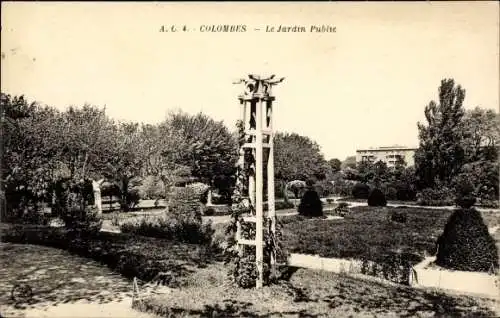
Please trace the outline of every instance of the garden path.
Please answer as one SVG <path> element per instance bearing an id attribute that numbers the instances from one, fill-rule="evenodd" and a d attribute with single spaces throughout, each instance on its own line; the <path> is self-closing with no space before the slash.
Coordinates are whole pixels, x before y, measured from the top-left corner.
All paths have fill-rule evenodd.
<path id="1" fill-rule="evenodd" d="M 9 317 L 124 317 L 150 318 L 155 316 L 138 312 L 131 308 L 132 294 L 132 283 L 109 269 L 93 261 L 70 254 L 62 250 L 41 246 L 0 243 L 0 316 Z M 27 304 L 17 304 L 9 297 L 13 284 L 26 280 L 32 288 L 34 294 L 31 301 Z"/>

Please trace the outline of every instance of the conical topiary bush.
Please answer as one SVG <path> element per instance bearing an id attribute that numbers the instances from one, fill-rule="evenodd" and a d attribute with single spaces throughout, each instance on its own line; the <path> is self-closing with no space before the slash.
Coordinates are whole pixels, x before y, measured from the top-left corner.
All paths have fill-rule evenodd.
<path id="1" fill-rule="evenodd" d="M 308 217 L 318 217 L 323 216 L 323 209 L 322 202 L 317 192 L 313 188 L 309 188 L 304 194 L 302 198 L 298 207 L 298 211 L 299 215 L 302 215 Z"/>
<path id="2" fill-rule="evenodd" d="M 368 202 L 367 202 L 369 206 L 380 207 L 384 207 L 387 205 L 387 201 L 385 196 L 383 192 L 379 189 L 375 187 L 370 193 L 368 197 Z"/>
<path id="3" fill-rule="evenodd" d="M 490 235 L 487 227 L 484 223 L 480 213 L 474 209 L 458 209 L 450 217 L 438 242 L 438 250 L 436 258 L 436 264 L 445 268 L 463 271 L 473 271 L 486 272 L 493 268 L 498 270 L 498 254 L 494 239 Z"/>

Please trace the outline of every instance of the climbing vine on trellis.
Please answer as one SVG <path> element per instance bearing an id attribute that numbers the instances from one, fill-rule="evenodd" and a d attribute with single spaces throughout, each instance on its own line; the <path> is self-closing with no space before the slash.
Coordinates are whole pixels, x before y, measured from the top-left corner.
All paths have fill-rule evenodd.
<path id="1" fill-rule="evenodd" d="M 253 240 L 256 234 L 255 223 L 243 222 L 243 214 L 255 214 L 255 208 L 247 198 L 242 195 L 248 192 L 248 186 L 249 176 L 252 172 L 251 165 L 256 162 L 251 150 L 244 149 L 244 165 L 239 165 L 237 169 L 237 181 L 235 189 L 233 193 L 233 202 L 231 219 L 226 228 L 226 246 L 225 251 L 226 259 L 226 263 L 230 265 L 229 275 L 236 284 L 243 288 L 249 288 L 254 287 L 258 276 L 255 255 L 255 246 L 243 245 L 238 246 L 236 238 L 237 225 L 239 221 L 241 225 L 241 238 Z M 286 254 L 283 249 L 281 244 L 282 238 L 281 224 L 277 222 L 274 236 L 271 230 L 271 219 L 265 217 L 263 229 L 264 251 L 263 268 L 264 284 L 269 284 L 278 280 L 280 277 L 278 266 L 273 272 L 271 262 L 271 256 L 274 251 L 277 263 L 280 263 L 286 260 Z M 240 150 L 244 143 L 250 142 L 245 134 L 244 128 L 244 124 L 241 120 L 237 122 Z"/>

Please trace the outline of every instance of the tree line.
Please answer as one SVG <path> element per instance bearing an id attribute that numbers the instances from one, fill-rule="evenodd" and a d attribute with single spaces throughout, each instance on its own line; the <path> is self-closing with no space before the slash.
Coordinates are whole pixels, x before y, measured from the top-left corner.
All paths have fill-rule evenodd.
<path id="1" fill-rule="evenodd" d="M 90 178 L 96 180 L 104 178 L 113 182 L 118 188 L 122 207 L 126 209 L 130 189 L 141 183 L 161 184 L 164 193 L 180 182 L 193 180 L 205 183 L 230 196 L 235 177 L 237 156 L 237 130 L 228 128 L 222 121 L 217 121 L 202 113 L 191 115 L 181 111 L 171 112 L 162 122 L 155 124 L 116 121 L 108 116 L 105 109 L 89 105 L 61 110 L 29 101 L 24 97 L 1 93 L 2 136 L 1 166 L 2 198 L 9 206 L 4 208 L 15 209 L 24 204 L 51 200 L 50 186 L 62 178 L 75 179 Z M 423 194 L 433 200 L 443 200 L 444 193 L 455 193 L 463 188 L 485 200 L 498 200 L 498 165 L 499 115 L 493 111 L 477 107 L 469 110 L 464 109 L 465 90 L 452 79 L 446 79 L 441 82 L 437 101 L 431 101 L 425 108 L 426 123 L 418 123 L 420 145 L 415 156 L 415 167 L 406 167 L 402 161 L 390 169 L 382 162 L 357 164 L 352 156 L 343 162 L 338 159 L 326 160 L 319 145 L 309 138 L 295 133 L 277 132 L 275 136 L 275 176 L 278 196 L 283 194 L 284 184 L 294 180 L 311 181 L 322 187 L 323 191 L 346 195 L 351 195 L 353 181 L 381 188 L 389 197 L 414 199 L 417 193 Z"/>
<path id="2" fill-rule="evenodd" d="M 63 110 L 29 101 L 23 96 L 13 96 L 1 93 L 2 132 L 2 195 L 9 211 L 23 205 L 37 206 L 36 202 L 51 202 L 51 186 L 62 179 L 107 179 L 118 187 L 122 208 L 127 209 L 130 190 L 139 183 L 152 183 L 151 188 L 160 185 L 166 194 L 176 184 L 195 181 L 202 182 L 229 195 L 234 182 L 237 157 L 237 131 L 230 129 L 221 121 L 217 121 L 202 113 L 192 115 L 179 111 L 171 112 L 162 122 L 155 124 L 116 121 L 108 116 L 105 109 L 94 106 L 72 107 Z M 276 178 L 283 184 L 293 179 L 324 179 L 326 163 L 318 145 L 308 138 L 294 133 L 278 133 L 275 137 Z"/>

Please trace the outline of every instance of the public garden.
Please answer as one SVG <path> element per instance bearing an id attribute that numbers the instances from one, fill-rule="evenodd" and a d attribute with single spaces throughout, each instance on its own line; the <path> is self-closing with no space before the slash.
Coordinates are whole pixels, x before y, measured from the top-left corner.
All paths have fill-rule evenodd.
<path id="1" fill-rule="evenodd" d="M 413 168 L 400 161 L 392 168 L 381 162 L 357 163 L 350 158 L 326 160 L 314 140 L 294 133 L 275 132 L 273 158 L 263 155 L 264 166 L 273 161 L 272 170 L 261 169 L 263 176 L 249 182 L 248 154 L 240 151 L 247 142 L 244 123 L 238 122 L 236 132 L 203 114 L 172 113 L 159 125 L 115 122 L 103 110 L 88 105 L 63 111 L 29 102 L 24 97 L 2 94 L 3 142 L 1 285 L 2 315 L 28 316 L 32 314 L 53 316 L 77 309 L 85 314 L 114 316 L 119 310 L 125 318 L 141 310 L 145 316 L 241 317 L 286 316 L 421 317 L 444 316 L 493 317 L 499 315 L 498 300 L 492 295 L 415 284 L 418 264 L 431 259 L 428 269 L 449 273 L 477 273 L 498 283 L 498 265 L 500 242 L 500 212 L 498 208 L 498 114 L 481 109 L 464 110 L 463 97 L 453 80 L 443 80 L 439 90 L 448 92 L 448 99 L 429 103 L 425 110 L 427 124 L 419 124 L 420 142 Z M 255 288 L 259 275 L 254 246 L 238 246 L 236 230 L 242 226 L 244 239 L 255 240 L 255 225 L 241 224 L 242 216 L 270 215 L 275 210 L 276 222 L 263 224 L 263 288 Z M 30 285 L 33 295 L 11 297 L 12 287 L 22 281 Z M 333 260 L 331 266 L 293 261 L 302 256 Z M 255 199 L 249 199 L 249 207 L 243 204 L 242 194 L 251 193 L 263 205 L 255 209 Z M 95 303 L 109 304 L 103 312 L 84 311 Z M 334 263 L 344 262 L 349 266 L 339 270 Z"/>

